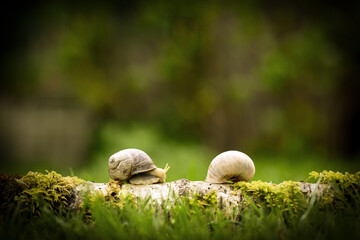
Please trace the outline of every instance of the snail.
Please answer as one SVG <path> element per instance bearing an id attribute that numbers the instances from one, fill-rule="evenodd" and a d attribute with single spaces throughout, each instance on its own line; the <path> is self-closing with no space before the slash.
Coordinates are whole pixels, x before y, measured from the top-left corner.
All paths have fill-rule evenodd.
<path id="1" fill-rule="evenodd" d="M 127 180 L 132 184 L 146 184 L 161 183 L 165 182 L 166 178 L 166 173 L 170 168 L 167 163 L 164 169 L 157 168 L 150 157 L 143 151 L 138 149 L 124 149 L 114 154 L 109 158 L 108 167 L 108 171 L 111 178 L 112 179 L 120 181 Z"/>
<path id="2" fill-rule="evenodd" d="M 253 176 L 254 176 L 255 172 L 255 167 L 253 162 L 250 157 L 243 153 L 238 151 L 230 150 L 232 151 L 227 151 L 220 154 L 214 158 L 210 164 L 208 171 L 207 176 L 205 181 L 209 183 L 223 183 L 231 181 L 231 182 L 244 181 L 250 181 Z"/>

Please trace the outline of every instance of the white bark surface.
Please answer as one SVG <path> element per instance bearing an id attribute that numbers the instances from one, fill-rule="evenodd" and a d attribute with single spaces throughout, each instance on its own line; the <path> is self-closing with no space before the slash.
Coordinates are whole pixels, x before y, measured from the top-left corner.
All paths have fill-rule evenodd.
<path id="1" fill-rule="evenodd" d="M 215 190 L 220 209 L 232 211 L 235 206 L 240 206 L 245 197 L 242 195 L 241 190 L 234 190 L 231 184 L 216 184 L 199 181 L 190 181 L 186 179 L 182 179 L 162 184 L 138 185 L 126 184 L 120 186 L 121 190 L 121 193 L 130 193 L 138 199 L 151 199 L 153 204 L 158 204 L 160 205 L 166 201 L 172 202 L 180 196 L 184 196 L 193 197 L 195 193 L 202 195 L 208 194 L 212 191 Z M 105 194 L 110 190 L 109 186 L 105 183 L 99 183 L 87 182 L 80 185 L 75 188 L 75 206 L 80 202 L 85 194 L 90 192 L 94 193 L 98 191 Z M 316 185 L 310 183 L 300 182 L 300 189 L 306 198 L 310 198 L 315 189 L 317 195 L 321 194 L 324 190 L 326 185 L 320 185 L 316 191 Z"/>

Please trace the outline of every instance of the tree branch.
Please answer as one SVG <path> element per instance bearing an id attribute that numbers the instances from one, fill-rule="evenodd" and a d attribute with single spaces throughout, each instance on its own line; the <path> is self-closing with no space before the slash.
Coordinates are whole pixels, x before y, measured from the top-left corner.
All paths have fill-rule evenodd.
<path id="1" fill-rule="evenodd" d="M 161 205 L 166 201 L 173 202 L 178 198 L 182 196 L 193 198 L 196 194 L 199 196 L 204 196 L 210 194 L 215 190 L 218 207 L 226 211 L 232 211 L 236 205 L 240 209 L 246 198 L 240 189 L 235 189 L 233 184 L 213 184 L 201 181 L 190 181 L 186 179 L 181 179 L 175 181 L 161 184 L 141 185 L 124 184 L 119 186 L 120 189 L 119 194 L 130 194 L 139 199 L 146 199 L 150 198 L 153 204 Z M 79 185 L 74 189 L 75 195 L 75 200 L 72 207 L 77 207 L 82 201 L 83 196 L 85 196 L 90 193 L 94 193 L 99 192 L 105 195 L 112 191 L 110 184 L 102 183 L 85 182 L 85 183 Z M 307 201 L 309 200 L 314 190 L 317 196 L 321 195 L 326 188 L 327 185 L 321 183 L 316 190 L 316 184 L 302 182 L 296 183 L 295 185 L 301 192 Z M 272 185 L 276 186 L 278 185 L 274 184 Z"/>

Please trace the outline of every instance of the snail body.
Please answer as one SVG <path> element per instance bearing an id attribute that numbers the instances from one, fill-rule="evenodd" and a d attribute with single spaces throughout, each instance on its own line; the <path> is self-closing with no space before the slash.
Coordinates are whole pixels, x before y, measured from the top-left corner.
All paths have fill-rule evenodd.
<path id="1" fill-rule="evenodd" d="M 253 176 L 254 176 L 255 172 L 255 166 L 251 158 L 244 153 L 238 151 L 230 150 L 232 151 L 227 151 L 220 154 L 214 158 L 210 164 L 208 171 L 207 176 L 205 181 L 211 183 L 224 183 L 230 181 L 234 182 L 241 181 L 250 181 Z"/>
<path id="2" fill-rule="evenodd" d="M 119 181 L 123 181 L 128 180 L 132 184 L 145 184 L 162 183 L 166 181 L 166 173 L 170 167 L 167 164 L 164 169 L 159 168 L 154 164 L 152 160 L 144 151 L 137 149 L 124 149 L 110 156 L 108 164 L 108 171 L 111 179 Z"/>

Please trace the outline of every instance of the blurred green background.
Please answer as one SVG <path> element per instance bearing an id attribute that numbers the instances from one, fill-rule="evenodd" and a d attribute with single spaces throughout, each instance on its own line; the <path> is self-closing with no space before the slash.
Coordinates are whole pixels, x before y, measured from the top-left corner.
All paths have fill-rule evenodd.
<path id="1" fill-rule="evenodd" d="M 360 23 L 360 3 L 341 4 L 329 2 L 325 5 L 308 1 L 295 4 L 290 2 L 244 1 L 90 1 L 85 4 L 64 1 L 45 3 L 36 1 L 29 3 L 8 3 L 2 7 L 1 73 L 0 126 L 1 170 L 22 174 L 33 171 L 55 170 L 65 175 L 73 174 L 86 179 L 99 182 L 108 182 L 107 161 L 110 155 L 124 148 L 139 148 L 148 153 L 159 168 L 169 164 L 168 181 L 185 178 L 192 180 L 204 180 L 210 161 L 220 152 L 233 149 L 245 152 L 254 160 L 256 167 L 255 180 L 279 182 L 286 180 L 306 180 L 309 171 L 333 170 L 355 172 L 360 169 L 360 103 L 359 99 L 360 81 L 360 35 L 355 23 Z"/>

